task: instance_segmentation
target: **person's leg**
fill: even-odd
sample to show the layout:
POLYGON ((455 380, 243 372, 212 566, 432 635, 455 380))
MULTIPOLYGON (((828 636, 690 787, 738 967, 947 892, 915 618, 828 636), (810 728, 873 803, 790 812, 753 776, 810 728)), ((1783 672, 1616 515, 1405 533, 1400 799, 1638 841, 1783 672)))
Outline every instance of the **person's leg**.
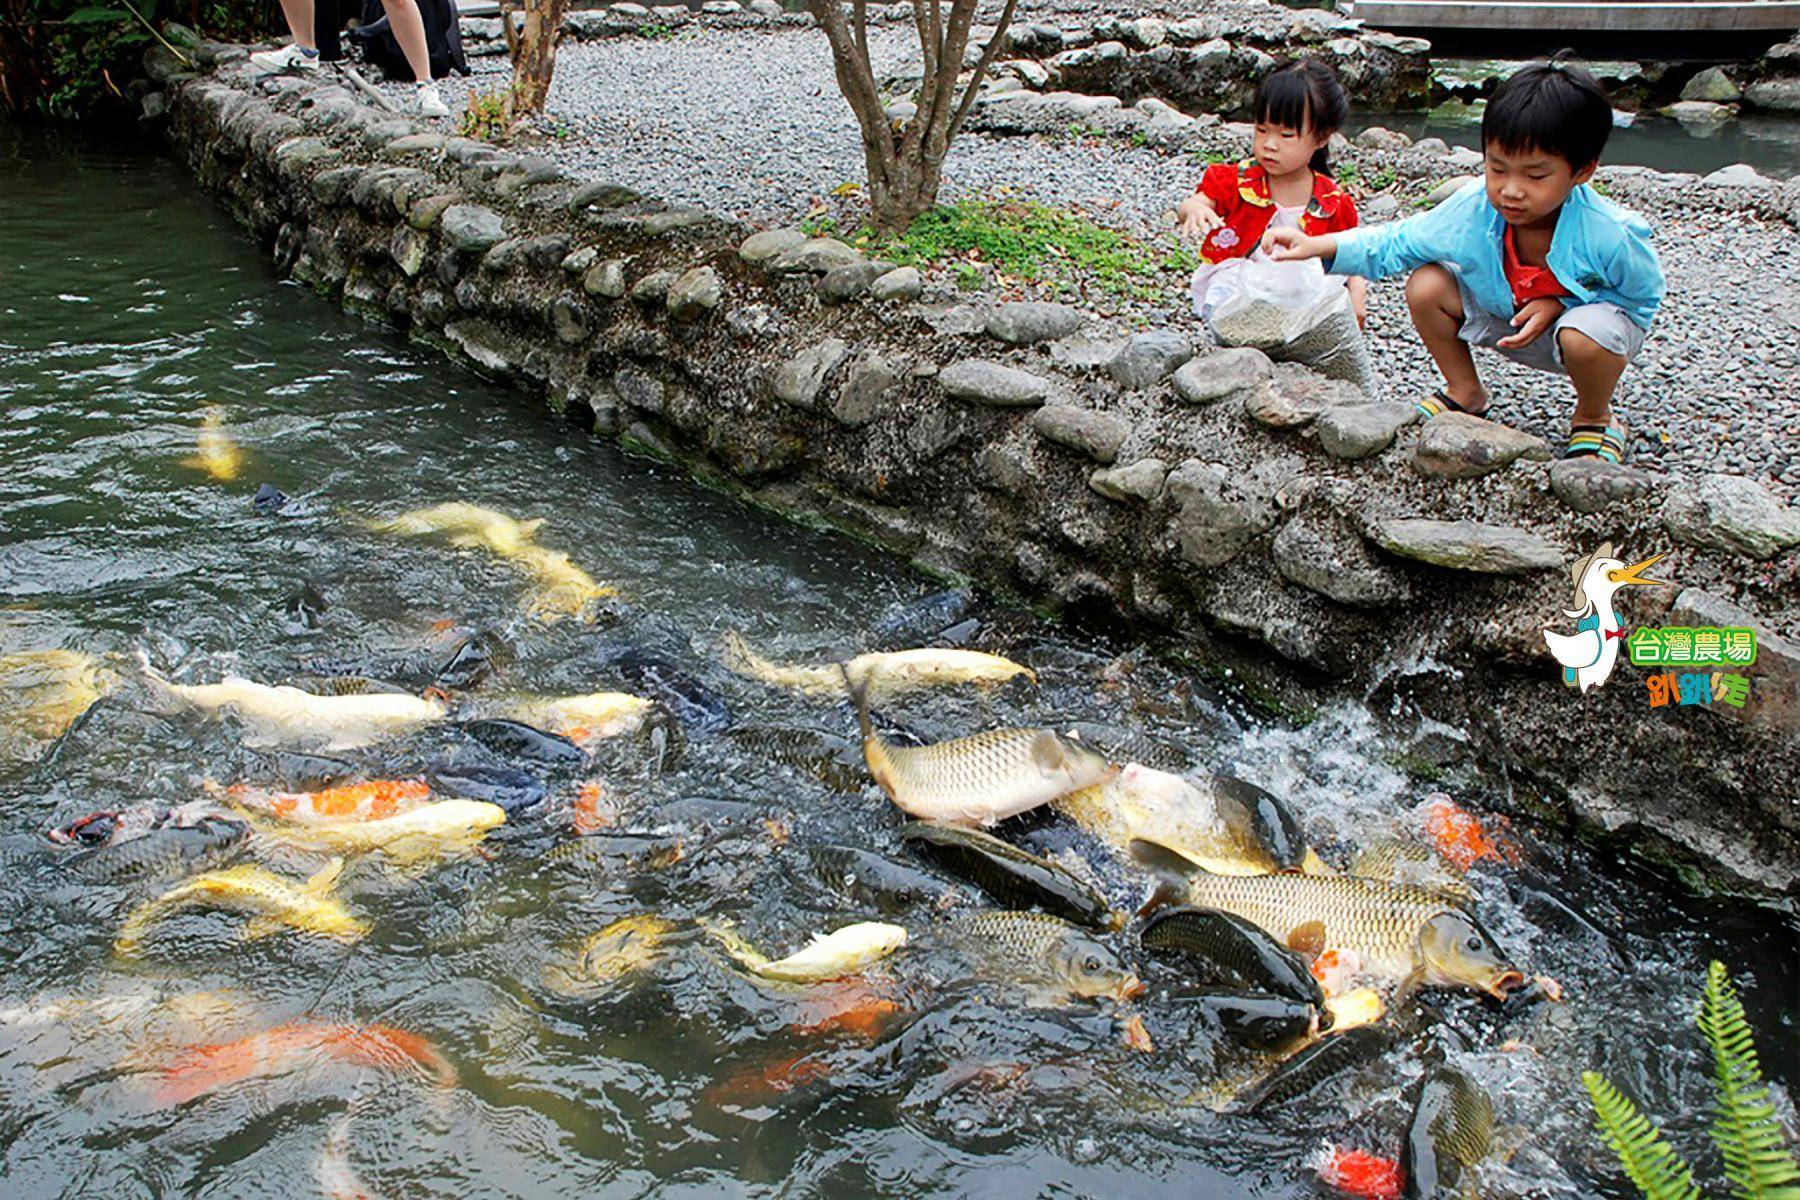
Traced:
POLYGON ((1413 322, 1445 381, 1444 393, 1461 409, 1476 415, 1486 411, 1490 397, 1481 383, 1468 345, 1460 336, 1465 319, 1465 310, 1457 279, 1448 269, 1436 264, 1429 264, 1414 271, 1406 282, 1406 298, 1413 322))
POLYGON ((313 0, 281 0, 282 11, 294 43, 306 49, 313 49, 317 45, 313 31, 313 0))
POLYGON ((1565 327, 1556 333, 1561 353, 1561 360, 1576 390, 1577 401, 1572 424, 1605 426, 1612 418, 1611 400, 1626 365, 1626 358, 1610 351, 1580 330, 1565 327))
POLYGON ((390 27, 414 75, 415 82, 426 83, 431 81, 428 46, 422 18, 415 0, 383 0, 383 5, 389 19, 390 27))

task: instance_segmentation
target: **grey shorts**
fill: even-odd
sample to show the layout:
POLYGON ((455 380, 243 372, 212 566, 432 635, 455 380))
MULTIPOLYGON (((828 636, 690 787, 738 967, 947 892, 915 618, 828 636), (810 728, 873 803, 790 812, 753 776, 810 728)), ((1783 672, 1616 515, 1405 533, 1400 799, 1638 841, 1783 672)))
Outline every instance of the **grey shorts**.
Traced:
POLYGON ((1647 332, 1615 304, 1599 301, 1567 307, 1551 328, 1529 345, 1521 348, 1500 348, 1497 342, 1518 332, 1510 323, 1510 317, 1497 315, 1481 307, 1458 274, 1457 283, 1465 316, 1458 337, 1470 345, 1490 347, 1513 361, 1532 368, 1567 375, 1559 334, 1566 328, 1584 334, 1606 350, 1632 361, 1640 350, 1647 332))

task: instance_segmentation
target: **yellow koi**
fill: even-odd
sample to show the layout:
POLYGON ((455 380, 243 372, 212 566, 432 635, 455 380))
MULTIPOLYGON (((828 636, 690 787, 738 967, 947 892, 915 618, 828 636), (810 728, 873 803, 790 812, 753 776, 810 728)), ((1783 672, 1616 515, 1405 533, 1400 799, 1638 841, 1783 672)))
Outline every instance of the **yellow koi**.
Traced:
POLYGON ((141 953, 143 939, 151 926, 168 913, 190 906, 225 908, 254 914, 244 927, 242 936, 247 940, 267 936, 284 927, 347 942, 356 941, 367 933, 369 926, 328 894, 342 872, 343 860, 336 858, 302 884, 254 865, 241 865, 206 873, 183 882, 137 908, 122 925, 113 947, 120 956, 135 957, 141 953))
POLYGON ((204 471, 214 479, 223 482, 235 481, 242 468, 244 456, 225 428, 224 410, 218 406, 211 406, 203 412, 201 426, 196 435, 197 454, 182 461, 183 465, 204 471))

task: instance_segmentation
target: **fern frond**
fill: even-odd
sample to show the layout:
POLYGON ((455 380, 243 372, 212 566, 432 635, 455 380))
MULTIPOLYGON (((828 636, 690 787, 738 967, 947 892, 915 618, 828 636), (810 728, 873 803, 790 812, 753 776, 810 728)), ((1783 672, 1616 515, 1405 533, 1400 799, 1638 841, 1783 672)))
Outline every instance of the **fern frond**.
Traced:
POLYGON ((1709 967, 1697 1022, 1714 1055, 1716 1097, 1712 1136, 1722 1152, 1726 1174, 1735 1195, 1745 1200, 1800 1200, 1800 1168, 1783 1143, 1783 1134, 1761 1074, 1759 1061, 1740 999, 1723 964, 1714 960, 1709 967))
POLYGON ((1666 1141, 1632 1101, 1597 1072, 1587 1071, 1582 1073, 1582 1080, 1590 1096, 1596 1115, 1596 1127, 1602 1138, 1618 1157, 1627 1175, 1648 1200, 1699 1200, 1702 1194, 1694 1182, 1691 1168, 1666 1141))

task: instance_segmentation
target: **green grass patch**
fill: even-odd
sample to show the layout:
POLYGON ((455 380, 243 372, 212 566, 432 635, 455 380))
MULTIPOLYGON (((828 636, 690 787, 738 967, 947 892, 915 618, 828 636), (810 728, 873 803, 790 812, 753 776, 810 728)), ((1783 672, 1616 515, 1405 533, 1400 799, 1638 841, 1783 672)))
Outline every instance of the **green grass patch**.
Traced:
POLYGON ((1190 272, 1199 264, 1194 252, 1178 243, 1154 244, 1099 224, 1076 211, 1023 201, 983 200, 937 206, 920 215, 902 236, 882 237, 867 231, 856 240, 872 256, 906 265, 922 266, 957 259, 960 267, 979 260, 1030 282, 1069 284, 1089 282, 1102 289, 1119 295, 1152 296, 1167 289, 1166 274, 1173 271, 1190 272))

